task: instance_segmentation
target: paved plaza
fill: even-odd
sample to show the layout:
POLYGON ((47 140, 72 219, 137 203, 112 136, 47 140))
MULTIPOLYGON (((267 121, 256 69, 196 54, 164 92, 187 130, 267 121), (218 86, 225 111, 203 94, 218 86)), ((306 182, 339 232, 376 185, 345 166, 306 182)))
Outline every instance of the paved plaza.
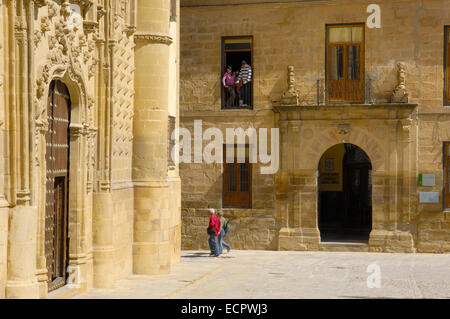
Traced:
POLYGON ((113 289, 93 289, 74 298, 199 298, 203 299, 218 298, 263 298, 395 298, 450 298, 450 255, 422 254, 392 254, 349 252, 304 252, 270 251, 239 251, 231 250, 229 254, 225 254, 217 258, 209 256, 209 251, 182 251, 181 263, 173 265, 171 275, 150 276, 134 275, 117 282, 113 289), (371 286, 379 284, 380 288, 368 288, 368 281, 371 286), (378 283, 375 277, 379 271, 378 283))

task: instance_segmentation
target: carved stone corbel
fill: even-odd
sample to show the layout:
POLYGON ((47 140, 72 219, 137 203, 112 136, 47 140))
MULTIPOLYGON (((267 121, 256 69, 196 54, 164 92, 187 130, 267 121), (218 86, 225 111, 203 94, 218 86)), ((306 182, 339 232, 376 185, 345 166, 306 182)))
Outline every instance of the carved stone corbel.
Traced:
POLYGON ((125 34, 129 37, 133 35, 136 31, 136 27, 134 26, 128 26, 130 25, 126 26, 124 30, 125 34))

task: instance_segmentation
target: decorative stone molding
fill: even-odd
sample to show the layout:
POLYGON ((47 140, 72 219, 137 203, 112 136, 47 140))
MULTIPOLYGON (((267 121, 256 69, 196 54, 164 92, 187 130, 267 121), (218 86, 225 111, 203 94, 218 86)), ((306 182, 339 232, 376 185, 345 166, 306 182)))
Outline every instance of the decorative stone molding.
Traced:
POLYGON ((156 43, 164 44, 168 45, 172 44, 173 40, 170 36, 165 35, 149 34, 136 33, 135 32, 134 37, 135 42, 139 42, 156 43))
POLYGON ((16 193, 16 201, 17 205, 24 205, 30 201, 31 199, 31 192, 27 189, 25 190, 18 190, 16 193))
POLYGON ((84 125, 73 123, 71 123, 69 127, 70 132, 71 136, 78 137, 84 135, 84 125))
POLYGON ((404 62, 398 62, 397 65, 397 73, 398 83, 392 94, 391 99, 391 103, 408 103, 409 98, 409 94, 406 90, 406 78, 407 72, 406 63, 404 62))

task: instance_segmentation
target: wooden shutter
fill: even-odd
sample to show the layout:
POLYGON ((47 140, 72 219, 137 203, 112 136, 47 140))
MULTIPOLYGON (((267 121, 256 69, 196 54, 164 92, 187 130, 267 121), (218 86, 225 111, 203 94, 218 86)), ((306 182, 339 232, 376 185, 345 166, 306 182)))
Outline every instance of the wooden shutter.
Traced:
POLYGON ((450 208, 450 156, 450 142, 446 142, 445 144, 444 142, 444 199, 445 209, 450 208))
POLYGON ((327 96, 328 102, 336 102, 363 103, 365 98, 365 83, 364 79, 365 75, 364 66, 364 24, 355 24, 353 25, 347 25, 327 26, 327 96))
POLYGON ((226 157, 227 147, 224 146, 224 160, 223 167, 224 165, 223 184, 223 207, 230 207, 251 208, 252 200, 252 165, 249 161, 248 145, 245 145, 246 151, 245 163, 237 163, 237 149, 234 145, 234 163, 226 163, 226 157))

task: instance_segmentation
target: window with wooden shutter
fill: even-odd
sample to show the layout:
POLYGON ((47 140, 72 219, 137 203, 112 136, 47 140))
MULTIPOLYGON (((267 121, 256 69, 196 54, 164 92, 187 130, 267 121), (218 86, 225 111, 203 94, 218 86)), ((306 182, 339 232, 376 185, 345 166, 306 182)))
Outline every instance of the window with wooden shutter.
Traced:
POLYGON ((450 142, 445 142, 444 145, 444 201, 445 209, 450 209, 450 142))
POLYGON ((349 25, 327 25, 327 32, 327 100, 331 103, 336 102, 363 103, 365 99, 364 70, 364 24, 353 24, 349 25))
POLYGON ((444 88, 445 92, 445 103, 443 104, 450 105, 450 26, 446 26, 448 27, 445 27, 445 49, 444 47, 445 53, 444 73, 445 75, 445 84, 444 88))
POLYGON ((228 146, 224 145, 224 159, 223 164, 224 168, 223 179, 223 207, 251 208, 252 204, 252 165, 249 161, 249 145, 234 145, 228 146), (238 163, 237 156, 237 151, 239 147, 245 147, 245 163, 238 163), (227 163, 227 151, 229 155, 230 149, 234 149, 234 159, 233 163, 227 163))

